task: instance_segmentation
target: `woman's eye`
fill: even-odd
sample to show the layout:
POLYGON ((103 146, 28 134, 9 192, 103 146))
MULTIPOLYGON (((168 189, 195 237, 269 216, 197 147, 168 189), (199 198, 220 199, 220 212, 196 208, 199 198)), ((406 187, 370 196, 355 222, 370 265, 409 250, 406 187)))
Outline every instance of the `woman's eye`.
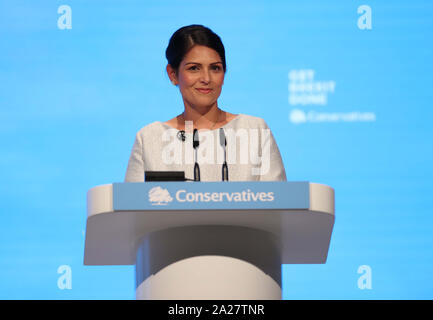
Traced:
MULTIPOLYGON (((216 71, 220 71, 221 69, 221 67, 219 66, 212 66, 211 69, 216 71)), ((197 66, 192 66, 187 69, 190 70, 195 71, 199 69, 199 67, 197 66)))

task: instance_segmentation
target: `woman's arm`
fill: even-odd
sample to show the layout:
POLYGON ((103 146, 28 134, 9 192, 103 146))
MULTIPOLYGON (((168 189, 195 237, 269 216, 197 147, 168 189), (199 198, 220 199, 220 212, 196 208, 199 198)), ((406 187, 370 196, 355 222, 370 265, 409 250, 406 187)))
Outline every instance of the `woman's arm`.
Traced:
POLYGON ((287 181, 284 165, 281 156, 278 146, 272 133, 270 129, 264 120, 261 126, 261 141, 260 145, 261 151, 261 160, 259 177, 259 181, 287 181))
POLYGON ((125 182, 144 182, 144 168, 143 151, 143 147, 142 138, 139 131, 136 135, 135 141, 132 149, 125 177, 125 182))

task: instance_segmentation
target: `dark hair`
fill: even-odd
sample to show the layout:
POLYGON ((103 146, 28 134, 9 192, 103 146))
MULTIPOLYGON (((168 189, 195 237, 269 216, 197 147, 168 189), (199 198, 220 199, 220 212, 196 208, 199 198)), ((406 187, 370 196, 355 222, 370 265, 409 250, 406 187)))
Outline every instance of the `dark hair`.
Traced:
POLYGON ((196 45, 200 45, 208 47, 216 51, 219 55, 222 61, 224 73, 226 70, 225 49, 219 36, 210 29, 202 25, 188 25, 190 26, 185 26, 179 29, 171 36, 166 52, 166 57, 171 67, 177 71, 182 60, 191 48, 196 45))

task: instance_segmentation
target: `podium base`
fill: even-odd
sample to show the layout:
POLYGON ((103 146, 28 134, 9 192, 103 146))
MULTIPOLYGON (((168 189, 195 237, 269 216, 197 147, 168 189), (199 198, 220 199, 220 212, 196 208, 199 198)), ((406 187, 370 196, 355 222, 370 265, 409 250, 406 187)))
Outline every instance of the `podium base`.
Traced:
POLYGON ((280 246, 277 238, 268 232, 249 228, 232 226, 194 226, 169 229, 152 233, 142 240, 137 252, 136 269, 136 299, 193 300, 280 300, 282 296, 281 285, 281 267, 280 246))

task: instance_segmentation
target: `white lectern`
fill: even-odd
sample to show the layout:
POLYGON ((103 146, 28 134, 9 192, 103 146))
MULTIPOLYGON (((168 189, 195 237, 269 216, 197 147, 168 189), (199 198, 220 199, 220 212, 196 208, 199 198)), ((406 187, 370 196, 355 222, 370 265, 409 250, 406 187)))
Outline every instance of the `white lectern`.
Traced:
POLYGON ((244 300, 281 299, 281 264, 318 264, 326 262, 334 221, 334 190, 326 185, 306 182, 147 182, 143 183, 117 183, 94 187, 88 191, 87 218, 84 265, 136 265, 136 299, 195 299, 244 300))

